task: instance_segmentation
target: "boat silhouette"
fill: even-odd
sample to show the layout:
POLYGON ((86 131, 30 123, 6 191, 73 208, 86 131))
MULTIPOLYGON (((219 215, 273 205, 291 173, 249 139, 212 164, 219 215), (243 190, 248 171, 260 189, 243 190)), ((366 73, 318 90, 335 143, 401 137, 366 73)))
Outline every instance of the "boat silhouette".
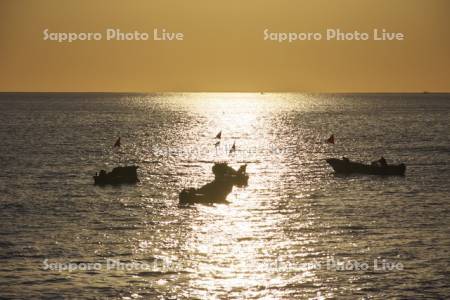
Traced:
POLYGON ((137 173, 138 166, 125 166, 123 167, 118 167, 114 168, 111 172, 107 172, 103 170, 100 171, 100 173, 93 176, 95 185, 110 185, 129 184, 133 184, 139 182, 138 178, 137 173))
POLYGON ((242 187, 248 185, 248 180, 249 176, 246 172, 246 165, 242 165, 238 170, 234 170, 225 163, 216 163, 212 168, 215 178, 213 181, 199 188, 191 188, 182 190, 179 195, 179 205, 185 206, 198 203, 203 204, 228 203, 226 197, 231 193, 234 186, 242 187))
POLYGON ((369 165, 358 162, 354 162, 347 159, 328 158, 330 159, 326 159, 327 163, 331 165, 331 166, 337 174, 356 174, 379 175, 393 175, 402 176, 406 173, 406 168, 405 164, 393 165, 382 165, 374 163, 369 165))

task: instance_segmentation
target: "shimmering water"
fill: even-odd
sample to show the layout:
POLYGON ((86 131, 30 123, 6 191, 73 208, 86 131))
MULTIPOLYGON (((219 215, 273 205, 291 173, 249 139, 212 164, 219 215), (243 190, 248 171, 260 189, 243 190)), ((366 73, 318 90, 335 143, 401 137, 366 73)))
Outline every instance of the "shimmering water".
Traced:
POLYGON ((34 298, 41 297, 146 299, 151 298, 247 299, 340 298, 450 298, 450 292, 450 95, 328 95, 273 94, 0 94, 0 297, 34 298), (185 187, 200 186, 212 179, 212 162, 225 160, 235 167, 247 162, 250 179, 248 188, 236 188, 228 198, 232 204, 178 208, 178 192, 185 187), (383 155, 391 163, 402 162, 408 164, 406 177, 334 176, 324 158, 344 156, 369 163, 383 155), (99 188, 93 185, 92 175, 99 170, 132 163, 139 165, 140 184, 133 186, 99 188), (396 265, 396 270, 374 269, 374 259, 378 259, 378 269, 385 262, 396 265), (117 151, 111 147, 118 136, 122 136, 122 148, 117 151), (333 146, 323 142, 332 132, 338 142, 333 146), (214 148, 216 132, 223 131, 220 147, 214 148), (62 270, 69 262, 79 267, 77 271, 62 270), (228 151, 234 141, 238 152, 229 156, 228 151), (332 262, 345 263, 346 271, 333 266, 332 262), (106 265, 114 259, 117 265, 106 265))

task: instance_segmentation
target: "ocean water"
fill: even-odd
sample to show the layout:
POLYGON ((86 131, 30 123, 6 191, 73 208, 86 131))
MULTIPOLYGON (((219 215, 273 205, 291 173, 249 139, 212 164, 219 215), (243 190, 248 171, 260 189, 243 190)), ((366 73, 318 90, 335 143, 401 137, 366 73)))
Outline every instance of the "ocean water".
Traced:
POLYGON ((450 299, 450 95, 420 94, 323 95, 290 94, 0 94, 0 298, 210 299, 413 299, 450 299), (187 209, 178 207, 178 193, 185 187, 198 187, 212 180, 211 166, 217 161, 226 161, 235 168, 246 162, 250 178, 248 188, 235 188, 228 198, 230 205, 196 206, 187 209), (345 156, 353 160, 369 162, 383 156, 391 163, 406 163, 407 171, 405 177, 335 176, 324 158, 345 156), (136 163, 141 182, 133 186, 94 187, 92 175, 101 170, 136 163), (332 133, 336 136, 336 145, 325 144, 324 140, 332 133), (123 146, 118 150, 111 147, 119 135, 123 146), (221 144, 216 149, 214 137, 221 130, 221 144), (227 153, 234 141, 237 148, 236 154, 227 153))

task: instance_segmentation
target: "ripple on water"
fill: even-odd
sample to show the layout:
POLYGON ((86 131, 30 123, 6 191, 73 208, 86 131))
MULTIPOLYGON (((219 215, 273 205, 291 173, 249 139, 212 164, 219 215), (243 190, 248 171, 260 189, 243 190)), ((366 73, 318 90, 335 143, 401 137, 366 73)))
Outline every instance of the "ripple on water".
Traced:
POLYGON ((180 94, 128 95, 124 94, 0 94, 0 147, 2 170, 0 177, 0 298, 116 298, 131 299, 172 298, 301 299, 322 296, 326 298, 449 298, 448 249, 450 245, 449 169, 448 96, 421 95, 180 94), (235 189, 229 198, 231 205, 195 206, 185 210, 178 207, 178 193, 182 188, 202 185, 212 180, 212 162, 228 160, 234 167, 247 162, 251 181, 246 189, 235 189), (405 178, 381 178, 374 176, 336 176, 323 159, 344 156, 367 163, 383 155, 391 162, 405 162, 409 167, 405 178), (104 262, 109 258, 125 263, 140 262, 151 265, 160 260, 168 263, 158 269, 110 271, 105 269, 72 273, 42 270, 42 261, 46 258, 53 262, 104 262), (400 272, 378 272, 371 269, 359 272, 338 272, 326 268, 306 270, 295 268, 316 261, 323 263, 332 258, 370 263, 376 258, 402 263, 406 268, 400 272), (91 178, 99 170, 132 163, 138 164, 141 183, 131 186, 97 188, 91 178), (124 143, 119 152, 112 150, 111 144, 120 134, 124 143), (223 148, 214 149, 215 135, 221 130, 223 148), (334 146, 322 142, 332 132, 338 140, 334 146), (236 141, 237 151, 230 156, 225 147, 236 141))

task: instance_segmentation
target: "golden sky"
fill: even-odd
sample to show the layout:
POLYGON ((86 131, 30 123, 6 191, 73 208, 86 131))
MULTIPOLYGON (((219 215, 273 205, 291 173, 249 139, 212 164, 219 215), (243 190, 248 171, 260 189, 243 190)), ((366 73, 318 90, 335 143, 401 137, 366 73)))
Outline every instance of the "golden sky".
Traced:
POLYGON ((163 91, 237 91, 366 92, 410 92, 425 91, 450 92, 450 0, 444 0, 179 0, 136 0, 132 1, 110 0, 0 0, 0 91, 133 91, 140 92, 163 91), (273 32, 324 32, 329 28, 339 28, 344 31, 372 32, 375 28, 404 33, 407 38, 403 41, 307 41, 288 43, 265 41, 263 32, 266 28, 273 32), (43 31, 46 27, 51 32, 101 32, 105 38, 106 28, 153 33, 154 28, 185 33, 184 41, 152 41, 152 34, 149 41, 90 41, 63 43, 43 40, 43 31))

